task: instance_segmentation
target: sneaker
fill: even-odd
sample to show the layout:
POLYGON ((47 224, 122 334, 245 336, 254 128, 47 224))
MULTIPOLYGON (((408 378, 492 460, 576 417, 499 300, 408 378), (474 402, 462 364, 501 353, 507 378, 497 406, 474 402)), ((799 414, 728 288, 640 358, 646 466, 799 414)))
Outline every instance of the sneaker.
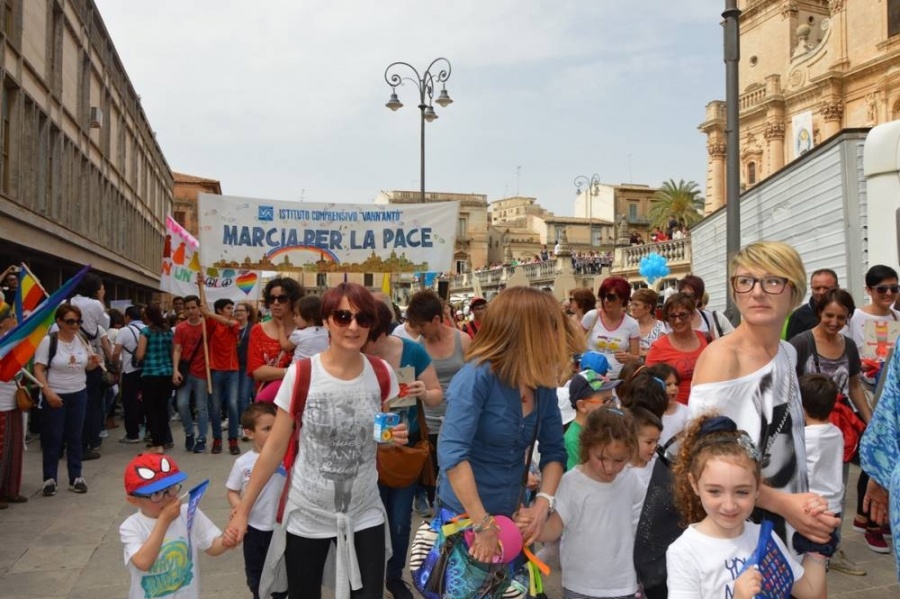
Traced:
POLYGON ((848 558, 842 549, 840 549, 830 558, 830 569, 852 576, 863 576, 868 575, 866 571, 862 569, 854 562, 848 558))
POLYGON ((80 494, 86 493, 88 489, 85 481, 82 477, 78 477, 68 487, 70 491, 80 494))
POLYGON ((431 507, 425 494, 415 496, 414 507, 414 511, 420 516, 424 518, 432 517, 431 507))
POLYGON ((857 515, 853 518, 852 528, 853 530, 860 533, 867 533, 867 528, 868 520, 865 516, 857 515))
POLYGON ((195 446, 195 439, 193 435, 187 435, 185 441, 185 447, 186 451, 190 451, 189 452, 193 450, 195 446))
POLYGON ((193 446, 193 453, 198 454, 205 453, 206 449, 206 441, 204 437, 199 437, 196 442, 193 446))
POLYGON ((43 485, 42 492, 43 496, 47 497, 55 495, 57 492, 57 482, 53 479, 46 479, 43 485))
POLYGON ((141 442, 141 438, 131 438, 127 436, 124 436, 119 439, 119 443, 128 444, 137 444, 141 442))
POLYGON ((106 429, 102 429, 99 434, 99 438, 107 438, 109 435, 108 431, 106 429))
POLYGON ((866 544, 871 551, 882 554, 886 554, 890 553, 890 549, 879 528, 867 530, 865 533, 865 540, 866 544))
POLYGON ((236 438, 230 438, 229 441, 229 451, 231 455, 240 455, 241 451, 238 445, 238 442, 236 438))
POLYGON ((100 453, 92 449, 85 449, 82 456, 82 461, 86 461, 98 459, 102 456, 100 453))
POLYGON ((214 439, 211 451, 212 454, 221 454, 222 452, 222 439, 214 439))
POLYGON ((391 594, 394 599, 415 599, 408 584, 404 580, 399 579, 386 580, 385 587, 391 594))

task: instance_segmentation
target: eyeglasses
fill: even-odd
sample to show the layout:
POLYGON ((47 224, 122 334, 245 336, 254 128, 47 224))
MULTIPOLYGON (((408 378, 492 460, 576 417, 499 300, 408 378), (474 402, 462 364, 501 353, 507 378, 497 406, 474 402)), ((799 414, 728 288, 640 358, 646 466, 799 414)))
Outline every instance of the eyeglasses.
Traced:
POLYGON ((782 294, 789 281, 787 278, 778 276, 768 276, 760 278, 750 277, 752 276, 741 275, 731 277, 731 283, 733 290, 737 293, 750 293, 758 282, 762 290, 767 294, 782 294))
POLYGON ((238 308, 234 309, 235 314, 236 313, 241 312, 246 312, 248 311, 244 308, 238 308))
POLYGON ((83 320, 79 319, 63 319, 62 322, 66 324, 71 326, 74 325, 79 325, 83 324, 83 320))
POLYGON ((290 299, 288 295, 281 294, 283 295, 273 295, 269 296, 269 303, 289 303, 290 299))
POLYGON ((609 301, 611 302, 619 300, 619 296, 615 294, 604 294, 606 295, 601 295, 601 300, 604 301, 609 301))
POLYGON ((894 284, 896 285, 878 285, 873 288, 877 293, 883 295, 888 293, 897 294, 900 290, 900 285, 894 284))
POLYGON ((164 497, 177 497, 182 488, 182 484, 176 484, 167 488, 148 495, 133 493, 132 496, 145 499, 149 499, 152 503, 160 503, 164 497))
POLYGON ((331 313, 332 320, 340 327, 347 327, 355 319, 359 327, 366 328, 371 328, 375 323, 375 318, 369 314, 361 312, 355 314, 348 310, 336 310, 331 313))
POLYGON ((682 320, 689 320, 693 315, 689 312, 684 312, 682 313, 672 313, 667 315, 667 319, 672 322, 682 320))

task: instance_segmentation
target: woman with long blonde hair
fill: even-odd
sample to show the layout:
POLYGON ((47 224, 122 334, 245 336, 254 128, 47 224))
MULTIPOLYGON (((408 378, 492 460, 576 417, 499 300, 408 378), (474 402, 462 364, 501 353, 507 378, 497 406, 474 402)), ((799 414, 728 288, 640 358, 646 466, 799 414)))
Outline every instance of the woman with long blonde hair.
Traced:
POLYGON ((477 561, 488 562, 499 552, 497 531, 491 524, 493 515, 516 516, 527 544, 539 535, 554 503, 554 495, 563 472, 566 459, 561 419, 555 389, 568 372, 571 355, 583 350, 583 337, 550 294, 532 288, 518 287, 505 290, 490 302, 480 330, 466 354, 467 363, 454 378, 447 391, 447 409, 438 447, 438 456, 441 472, 438 487, 439 502, 448 511, 456 514, 466 512, 477 526, 470 553, 477 561), (542 488, 533 505, 527 508, 520 507, 526 453, 535 436, 540 443, 541 453, 542 488))

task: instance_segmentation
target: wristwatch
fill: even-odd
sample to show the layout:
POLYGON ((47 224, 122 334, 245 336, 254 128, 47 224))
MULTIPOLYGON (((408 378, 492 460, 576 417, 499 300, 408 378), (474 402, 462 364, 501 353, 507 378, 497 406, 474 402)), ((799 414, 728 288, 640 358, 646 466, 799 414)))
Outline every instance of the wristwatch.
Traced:
POLYGON ((536 493, 536 498, 543 498, 548 502, 549 506, 549 513, 555 512, 555 507, 556 503, 555 496, 542 492, 536 493))

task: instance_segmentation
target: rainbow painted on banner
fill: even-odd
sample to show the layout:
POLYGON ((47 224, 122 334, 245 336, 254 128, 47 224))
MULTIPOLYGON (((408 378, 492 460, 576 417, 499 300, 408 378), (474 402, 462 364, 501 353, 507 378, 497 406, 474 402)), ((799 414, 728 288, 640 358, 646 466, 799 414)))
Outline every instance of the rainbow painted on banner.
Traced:
POLYGON ((0 381, 9 382, 32 358, 40 342, 47 334, 54 321, 56 309, 64 300, 72 295, 76 287, 82 278, 90 269, 89 265, 84 267, 74 276, 48 298, 35 310, 15 327, 0 339, 0 381))

